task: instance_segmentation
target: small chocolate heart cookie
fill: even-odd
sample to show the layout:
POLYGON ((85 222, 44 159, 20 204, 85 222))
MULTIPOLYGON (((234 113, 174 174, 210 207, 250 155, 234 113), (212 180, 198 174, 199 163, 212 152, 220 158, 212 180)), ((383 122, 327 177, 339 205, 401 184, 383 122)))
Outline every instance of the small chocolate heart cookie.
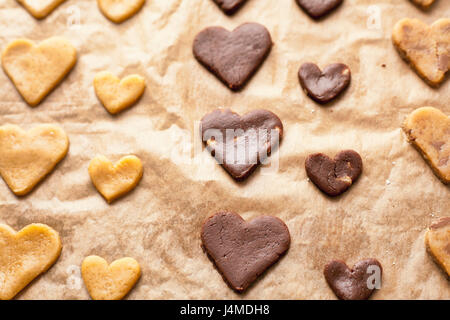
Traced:
POLYGON ((241 6, 248 0, 213 0, 227 15, 231 15, 233 14, 241 8, 241 6))
POLYGON ((351 80, 351 73, 349 67, 344 64, 340 63, 331 64, 326 67, 323 72, 319 68, 315 63, 305 63, 299 68, 298 76, 302 87, 308 96, 317 102, 323 104, 332 100, 347 88, 351 80))
POLYGON ((326 15, 338 7, 344 0, 296 0, 299 6, 309 15, 313 18, 316 19, 320 18, 326 15))
POLYGON ((236 180, 242 180, 248 177, 259 164, 265 161, 273 149, 277 147, 283 135, 283 126, 281 120, 273 113, 269 111, 260 109, 248 113, 243 116, 233 112, 229 109, 223 109, 219 108, 203 117, 201 121, 201 131, 202 139, 211 153, 229 174, 236 180))
POLYGON ((290 245, 290 234, 288 229, 284 222, 275 217, 269 216, 262 216, 247 222, 238 214, 227 212, 218 213, 207 219, 202 228, 201 238, 202 244, 208 255, 231 288, 239 292, 243 292, 267 269, 280 259, 280 257, 286 253, 290 245))
POLYGON ((345 262, 337 260, 332 261, 327 264, 324 269, 324 275, 327 282, 330 287, 339 299, 346 300, 365 300, 369 298, 376 288, 376 280, 379 280, 381 286, 382 265, 375 259, 367 259, 359 262, 354 265, 353 269, 350 269, 345 262), (379 276, 379 279, 368 279, 372 276, 379 276))
POLYGON ((264 61, 270 51, 272 46, 272 42, 270 34, 264 26, 256 23, 247 23, 240 26, 231 32, 221 27, 210 27, 205 29, 196 36, 193 46, 193 51, 195 58, 211 72, 214 74, 232 90, 240 90, 252 76, 264 61))
POLYGON ((334 159, 329 158, 327 155, 320 153, 313 154, 308 156, 305 162, 306 171, 309 178, 320 190, 330 196, 338 196, 344 192, 357 180, 361 173, 363 165, 362 160, 359 154, 352 150, 346 150, 338 153, 334 159))

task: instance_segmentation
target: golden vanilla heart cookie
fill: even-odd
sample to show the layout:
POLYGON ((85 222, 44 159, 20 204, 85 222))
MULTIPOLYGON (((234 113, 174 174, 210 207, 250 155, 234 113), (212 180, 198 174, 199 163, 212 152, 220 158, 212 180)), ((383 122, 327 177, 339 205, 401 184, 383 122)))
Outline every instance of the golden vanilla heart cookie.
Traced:
POLYGON ((424 9, 426 9, 430 8, 433 3, 436 1, 434 0, 411 0, 413 3, 419 6, 424 9))
POLYGON ((95 76, 94 83, 94 88, 97 96, 107 110, 112 114, 116 114, 137 102, 144 92, 145 88, 145 79, 138 75, 131 75, 126 77, 121 80, 109 72, 100 72, 95 76))
POLYGON ((90 163, 88 170, 92 181, 96 188, 109 203, 129 192, 136 187, 143 175, 143 166, 141 160, 135 156, 132 155, 123 157, 115 164, 105 157, 100 155, 95 157, 90 163))
POLYGON ((38 19, 42 19, 46 17, 48 15, 58 6, 66 0, 17 0, 26 10, 36 18, 38 19))
POLYGON ((446 217, 439 220, 439 221, 430 226, 426 233, 425 237, 425 241, 426 245, 428 251, 437 263, 447 274, 450 278, 450 217, 446 217))
POLYGON ((15 194, 20 196, 25 195, 31 191, 46 175, 52 171, 57 164, 64 158, 68 151, 69 145, 69 141, 67 136, 63 129, 56 125, 49 124, 36 126, 28 131, 24 131, 19 126, 6 124, 0 127, 0 174, 9 187, 15 194))
POLYGON ((438 109, 430 107, 422 107, 412 112, 406 119, 403 125, 403 130, 406 134, 408 139, 422 155, 429 164, 435 173, 445 185, 450 183, 450 118, 438 109))
POLYGON ((16 232, 10 227, 0 223, 0 300, 10 300, 35 278, 49 269, 59 257, 62 247, 59 235, 56 231, 44 224, 32 224, 27 226, 18 232, 16 232))
POLYGON ((109 265, 106 260, 98 256, 89 256, 83 260, 81 270, 82 276, 91 297, 95 300, 121 300, 132 288, 140 277, 141 273, 140 267, 138 263, 135 259, 127 257, 115 261, 109 265))
POLYGON ((77 58, 76 50, 71 43, 63 38, 55 37, 46 40, 37 45, 30 40, 22 39, 16 40, 8 44, 2 55, 2 64, 3 68, 16 87, 19 92, 27 103, 32 106, 38 105, 63 79, 75 65, 77 58))
POLYGON ((97 0, 98 6, 101 12, 110 20, 116 23, 120 23, 128 19, 138 12, 141 9, 145 2, 145 0, 97 0))
POLYGON ((446 74, 450 68, 450 19, 439 19, 430 26, 417 19, 411 19, 407 18, 401 20, 395 25, 392 36, 393 42, 399 53, 424 80, 431 86, 436 87, 444 81, 446 74))

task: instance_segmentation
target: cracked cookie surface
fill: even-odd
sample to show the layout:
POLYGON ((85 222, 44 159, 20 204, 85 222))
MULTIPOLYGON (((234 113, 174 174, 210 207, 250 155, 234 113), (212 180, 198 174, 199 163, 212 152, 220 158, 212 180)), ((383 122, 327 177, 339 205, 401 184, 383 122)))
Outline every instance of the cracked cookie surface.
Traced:
POLYGON ((305 167, 308 177, 320 190, 330 196, 338 196, 347 190, 359 177, 362 171, 362 160, 360 156, 356 151, 350 150, 340 151, 333 160, 323 153, 318 153, 310 155, 306 158, 305 167))

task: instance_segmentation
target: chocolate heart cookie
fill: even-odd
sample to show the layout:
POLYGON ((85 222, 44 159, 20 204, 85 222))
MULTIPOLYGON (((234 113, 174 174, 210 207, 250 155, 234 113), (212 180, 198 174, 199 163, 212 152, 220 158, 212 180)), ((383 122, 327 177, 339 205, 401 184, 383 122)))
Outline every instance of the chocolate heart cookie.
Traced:
POLYGON ((240 26, 231 32, 221 27, 210 27, 205 29, 196 36, 193 46, 193 52, 196 59, 214 74, 232 90, 240 90, 261 65, 271 50, 272 42, 270 34, 264 26, 256 23, 247 23, 240 26))
POLYGON ((229 174, 236 180, 242 180, 248 177, 259 164, 265 161, 271 153, 272 149, 278 147, 280 141, 283 135, 283 126, 281 120, 273 113, 269 111, 260 109, 248 113, 243 116, 233 112, 229 109, 223 109, 219 108, 203 117, 201 121, 201 131, 202 139, 211 153, 229 174))
POLYGON ((325 266, 324 273, 325 278, 328 284, 339 299, 346 300, 366 300, 371 296, 375 289, 376 285, 369 278, 379 272, 379 281, 381 282, 382 265, 375 259, 367 259, 359 262, 354 265, 353 269, 349 269, 345 262, 337 260, 332 261, 325 266))
POLYGON ((323 192, 330 196, 338 196, 344 192, 357 180, 361 173, 363 165, 362 160, 359 154, 352 150, 346 150, 338 153, 334 159, 329 158, 327 155, 320 153, 313 154, 308 156, 305 163, 306 172, 311 181, 323 192))
POLYGON ((231 15, 235 13, 247 0, 213 0, 227 15, 231 15))
POLYGON ((305 63, 299 68, 298 76, 302 87, 308 96, 309 96, 318 103, 326 103, 337 97, 342 92, 347 88, 351 80, 351 73, 349 67, 344 64, 340 63, 331 64, 326 67, 323 72, 319 68, 315 63, 305 63))
POLYGON ((299 6, 308 14, 313 18, 316 19, 320 18, 326 15, 332 11, 340 5, 344 0, 296 0, 299 6))
POLYGON ((214 262, 218 270, 230 286, 238 292, 243 292, 267 269, 280 259, 281 256, 286 253, 290 245, 290 234, 288 229, 284 222, 275 217, 269 216, 262 216, 247 222, 241 218, 238 214, 227 212, 218 213, 207 219, 202 228, 201 238, 202 244, 208 255, 214 262))

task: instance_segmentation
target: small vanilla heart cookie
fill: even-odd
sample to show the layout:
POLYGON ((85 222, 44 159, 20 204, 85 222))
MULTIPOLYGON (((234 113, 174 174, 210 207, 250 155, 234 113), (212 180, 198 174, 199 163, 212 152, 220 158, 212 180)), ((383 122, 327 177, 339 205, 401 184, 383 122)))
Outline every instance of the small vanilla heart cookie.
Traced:
POLYGON ((2 64, 3 68, 16 87, 19 92, 27 103, 32 106, 38 105, 64 78, 75 65, 77 58, 76 50, 71 43, 64 39, 58 37, 54 37, 46 40, 37 45, 30 40, 22 39, 16 40, 8 44, 2 55, 2 64))
POLYGON ((425 240, 426 246, 428 251, 441 268, 446 272, 450 278, 450 217, 444 217, 432 225, 430 227, 427 231, 425 236, 425 240))
POLYGON ((138 12, 143 6, 146 0, 97 0, 98 6, 101 12, 110 20, 116 23, 120 23, 128 19, 138 12))
POLYGON ((135 259, 127 257, 115 261, 109 265, 106 260, 98 256, 89 256, 83 260, 81 270, 82 276, 91 297, 95 300, 121 300, 132 288, 140 277, 141 273, 140 267, 138 263, 135 259))
POLYGON ((406 18, 398 22, 395 26, 393 31, 392 38, 394 45, 400 54, 423 79, 432 87, 437 87, 444 81, 446 74, 450 68, 450 19, 439 19, 430 26, 428 26, 418 19, 412 19, 406 18))
POLYGON ((419 6, 424 9, 426 9, 430 8, 433 3, 436 1, 434 0, 411 0, 413 3, 419 6))
POLYGON ((138 75, 131 75, 126 77, 121 80, 109 72, 100 72, 95 76, 94 83, 94 88, 97 96, 107 110, 112 114, 116 114, 137 102, 144 92, 146 84, 144 78, 138 75))
POLYGON ((0 223, 0 300, 7 300, 11 299, 15 296, 35 278, 49 269, 55 263, 59 256, 62 248, 60 238, 58 233, 47 225, 39 224, 32 224, 27 226, 18 232, 16 232, 10 227, 0 223))
POLYGON ((450 183, 450 118, 438 109, 430 107, 424 107, 415 110, 407 117, 403 125, 403 129, 409 141, 422 155, 429 164, 435 173, 445 185, 450 183))
POLYGON ((56 125, 40 125, 29 130, 25 131, 15 125, 6 125, 0 126, 0 174, 14 194, 21 196, 25 195, 31 191, 46 175, 50 173, 59 162, 64 158, 68 151, 69 145, 69 141, 67 136, 63 129, 56 125))
POLYGON ((141 160, 135 156, 126 156, 122 158, 115 164, 105 157, 100 155, 94 158, 90 163, 88 170, 92 181, 96 188, 109 203, 129 192, 136 187, 143 175, 143 166, 141 160))
POLYGON ((66 1, 67 0, 17 0, 28 12, 36 18, 38 19, 42 19, 46 17, 48 15, 58 6, 62 3, 66 1))

